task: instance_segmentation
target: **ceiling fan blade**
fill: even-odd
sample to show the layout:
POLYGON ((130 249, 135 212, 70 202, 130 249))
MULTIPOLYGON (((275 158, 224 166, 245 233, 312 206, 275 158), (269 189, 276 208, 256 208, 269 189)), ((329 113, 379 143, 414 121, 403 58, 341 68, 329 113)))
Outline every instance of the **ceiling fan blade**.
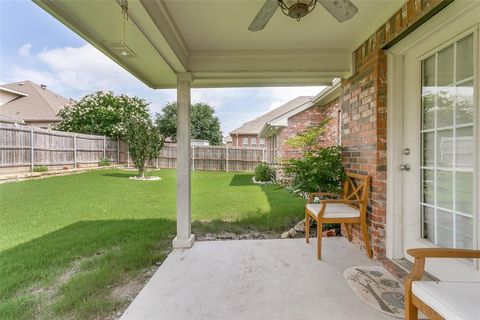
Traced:
POLYGON ((279 7, 278 0, 266 0, 262 7, 253 20, 250 25, 248 29, 251 31, 258 31, 263 30, 266 25, 272 17, 279 7))
POLYGON ((350 19, 358 12, 358 8, 349 0, 317 0, 337 21, 342 22, 346 21, 350 19))

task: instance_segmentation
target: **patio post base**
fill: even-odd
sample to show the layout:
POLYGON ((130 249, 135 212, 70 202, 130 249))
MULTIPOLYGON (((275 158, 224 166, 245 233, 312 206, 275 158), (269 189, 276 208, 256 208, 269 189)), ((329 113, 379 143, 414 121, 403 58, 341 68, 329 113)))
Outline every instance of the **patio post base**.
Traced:
POLYGON ((174 249, 187 249, 192 247, 194 243, 195 239, 195 235, 191 233, 188 239, 179 239, 177 235, 172 241, 172 245, 174 249))

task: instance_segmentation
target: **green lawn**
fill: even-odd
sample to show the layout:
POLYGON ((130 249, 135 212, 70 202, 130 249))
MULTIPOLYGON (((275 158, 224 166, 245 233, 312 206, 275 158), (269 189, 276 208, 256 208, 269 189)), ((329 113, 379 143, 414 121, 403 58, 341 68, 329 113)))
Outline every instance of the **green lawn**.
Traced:
MULTIPOLYGON (((127 302, 111 294, 115 287, 121 286, 163 260, 171 249, 171 240, 175 233, 175 170, 161 170, 150 173, 161 177, 162 181, 135 181, 127 179, 136 173, 117 170, 101 170, 80 174, 0 185, 0 319, 37 319, 67 318, 84 319, 101 318, 123 308, 127 302)), ((274 185, 253 185, 249 173, 193 172, 192 187, 192 207, 193 229, 195 233, 227 231, 238 233, 254 230, 265 232, 279 233, 287 229, 303 217, 303 200, 294 197, 283 189, 274 185)))

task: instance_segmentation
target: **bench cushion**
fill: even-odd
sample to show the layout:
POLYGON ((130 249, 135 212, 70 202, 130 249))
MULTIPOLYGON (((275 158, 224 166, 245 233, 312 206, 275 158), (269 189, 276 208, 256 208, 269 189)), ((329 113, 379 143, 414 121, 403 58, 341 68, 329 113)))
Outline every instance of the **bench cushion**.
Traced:
MULTIPOLYGON (((326 205, 325 214, 324 212, 323 218, 356 218, 360 217, 360 213, 358 209, 353 208, 345 204, 339 203, 330 203, 326 205)), ((319 202, 314 204, 307 204, 306 208, 309 212, 315 216, 318 216, 322 206, 319 202)))
POLYGON ((412 293, 446 320, 451 319, 455 319, 476 320, 480 319, 480 282, 451 282, 443 281, 439 282, 429 281, 414 281, 412 284, 412 293))

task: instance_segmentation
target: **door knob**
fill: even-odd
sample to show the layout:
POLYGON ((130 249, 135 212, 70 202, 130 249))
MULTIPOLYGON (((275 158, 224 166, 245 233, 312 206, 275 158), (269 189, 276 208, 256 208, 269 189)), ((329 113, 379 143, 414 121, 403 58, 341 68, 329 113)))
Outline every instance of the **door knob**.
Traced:
POLYGON ((400 170, 405 171, 410 171, 411 167, 409 164, 403 164, 401 165, 400 166, 400 170))

